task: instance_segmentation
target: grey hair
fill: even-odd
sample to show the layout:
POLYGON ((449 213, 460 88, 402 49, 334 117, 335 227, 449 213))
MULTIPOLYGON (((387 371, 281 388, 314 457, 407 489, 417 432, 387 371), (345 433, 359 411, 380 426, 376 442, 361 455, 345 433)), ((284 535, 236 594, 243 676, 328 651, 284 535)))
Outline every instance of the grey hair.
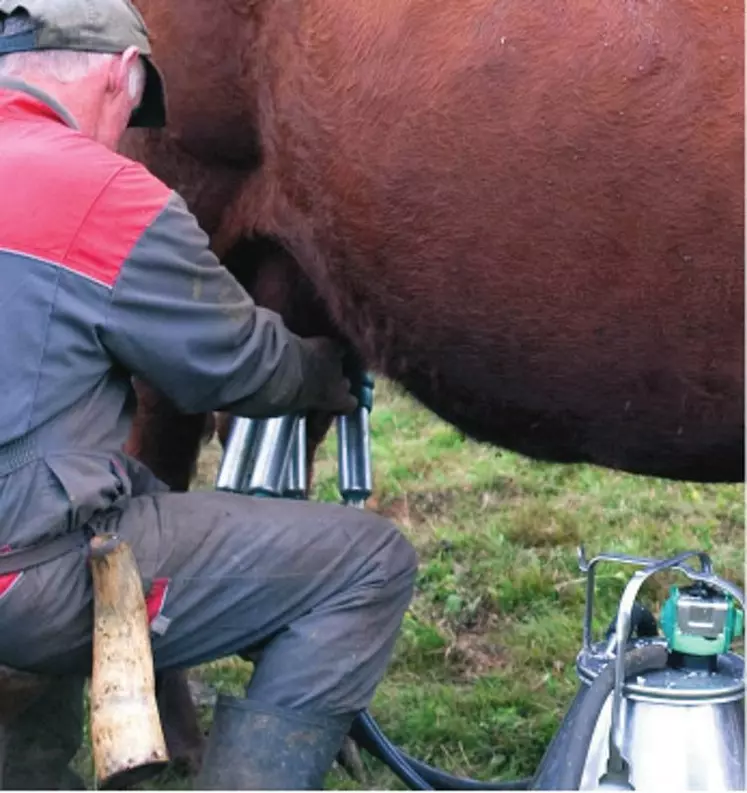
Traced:
MULTIPOLYGON (((84 78, 93 70, 114 59, 114 54, 68 50, 40 50, 19 52, 0 55, 0 77, 14 77, 41 76, 53 79, 61 83, 71 83, 84 78)), ((145 67, 139 59, 135 63, 135 68, 130 71, 128 89, 129 96, 134 102, 141 96, 146 80, 145 67)), ((33 29, 27 16, 19 14, 11 16, 0 22, 0 33, 7 35, 28 32, 33 29)))

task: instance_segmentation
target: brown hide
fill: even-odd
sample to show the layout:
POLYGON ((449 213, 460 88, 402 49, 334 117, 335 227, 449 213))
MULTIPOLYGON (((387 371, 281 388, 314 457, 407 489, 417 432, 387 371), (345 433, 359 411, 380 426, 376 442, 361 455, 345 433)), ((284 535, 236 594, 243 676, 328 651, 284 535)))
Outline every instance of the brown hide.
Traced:
MULTIPOLYGON (((154 53, 166 75, 171 117, 168 135, 132 136, 131 151, 183 194, 208 230, 218 253, 225 256, 242 236, 265 235, 279 240, 318 290, 328 315, 376 369, 396 379, 438 414, 478 439, 551 461, 584 461, 638 473, 699 480, 738 480, 743 473, 743 8, 704 2, 514 2, 510 0, 307 0, 302 3, 138 0, 154 36, 154 53)), ((251 285, 253 261, 245 261, 236 272, 251 285)))

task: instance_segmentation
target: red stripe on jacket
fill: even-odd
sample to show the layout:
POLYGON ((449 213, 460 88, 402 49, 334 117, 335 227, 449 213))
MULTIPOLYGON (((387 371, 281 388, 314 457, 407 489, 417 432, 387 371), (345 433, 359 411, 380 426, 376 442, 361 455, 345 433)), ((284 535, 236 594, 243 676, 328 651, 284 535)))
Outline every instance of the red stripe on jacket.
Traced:
POLYGON ((71 244, 62 263, 66 267, 110 286, 114 285, 122 266, 140 237, 163 209, 170 195, 171 191, 138 164, 128 164, 119 171, 106 187, 90 211, 71 244))
POLYGON ((112 151, 69 126, 44 103, 22 92, 0 88, 0 182, 3 198, 0 247, 43 259, 111 287, 137 240, 163 209, 172 191, 142 166, 112 151))
POLYGON ((145 598, 148 623, 152 623, 155 618, 161 614, 169 588, 170 578, 158 578, 153 580, 149 591, 145 598))
MULTIPOLYGON (((1 575, 0 576, 0 600, 11 591, 14 586, 23 575, 23 572, 15 572, 1 575)), ((8 545, 0 547, 0 555, 4 555, 8 553, 13 549, 8 545)))

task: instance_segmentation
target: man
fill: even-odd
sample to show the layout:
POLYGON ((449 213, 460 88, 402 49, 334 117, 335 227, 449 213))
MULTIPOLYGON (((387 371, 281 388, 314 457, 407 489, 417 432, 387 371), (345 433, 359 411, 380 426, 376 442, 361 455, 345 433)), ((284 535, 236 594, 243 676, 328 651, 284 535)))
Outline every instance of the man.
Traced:
MULTIPOLYGON (((0 664, 45 673, 82 677, 91 664, 92 596, 85 547, 93 531, 116 532, 133 547, 148 593, 156 669, 184 668, 245 650, 261 653, 244 698, 220 698, 198 787, 232 789, 319 788, 356 713, 367 706, 384 672, 413 589, 416 561, 413 549, 393 525, 371 514, 333 505, 257 499, 222 493, 170 493, 150 472, 122 452, 133 415, 132 376, 138 376, 171 398, 185 412, 225 409, 238 415, 265 416, 315 408, 343 412, 354 408, 337 347, 327 339, 300 340, 286 329, 277 315, 257 307, 208 249, 208 241, 182 200, 143 168, 113 151, 127 126, 163 126, 165 119, 163 92, 142 20, 128 0, 0 0, 0 452, 0 544, 11 550, 0 558, 0 664)), ((43 732, 63 723, 62 712, 79 710, 79 698, 55 689, 57 714, 34 727, 37 746, 53 740, 43 732)), ((16 738, 13 766, 23 766, 23 740, 16 738)), ((59 767, 48 786, 64 785, 59 767)))

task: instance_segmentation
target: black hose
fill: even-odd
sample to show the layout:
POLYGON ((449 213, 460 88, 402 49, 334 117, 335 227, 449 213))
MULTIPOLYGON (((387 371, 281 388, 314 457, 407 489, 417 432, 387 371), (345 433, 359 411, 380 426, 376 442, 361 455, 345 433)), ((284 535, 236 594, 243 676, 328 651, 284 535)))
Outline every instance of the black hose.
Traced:
MULTIPOLYGON (((625 640, 627 642, 632 636, 634 632, 638 638, 651 637, 656 637, 658 634, 658 628, 656 619, 650 611, 644 606, 636 602, 633 605, 631 613, 629 633, 625 640)), ((608 641, 615 634, 617 625, 617 613, 612 620, 606 632, 605 637, 608 641)))
POLYGON ((425 780, 415 771, 411 768, 401 755, 399 749, 386 737, 372 717, 367 711, 362 711, 355 719, 350 731, 350 735, 356 743, 383 763, 403 782, 412 790, 432 790, 425 780))
MULTIPOLYGON (((537 772, 532 789, 559 790, 579 790, 590 744, 601 710, 614 688, 615 678, 615 662, 613 658, 588 688, 584 688, 576 698, 549 747, 537 772)), ((625 656, 625 679, 645 672, 663 668, 667 665, 668 655, 667 647, 662 644, 649 644, 629 651, 625 656)))
POLYGON ((435 768, 406 754, 400 750, 401 756, 414 770, 437 790, 527 790, 532 781, 531 777, 524 778, 516 780, 485 782, 468 778, 454 776, 440 769, 435 768))
POLYGON ((357 716, 349 734, 358 745, 384 764, 412 790, 527 790, 532 778, 509 781, 491 782, 483 782, 467 778, 454 776, 407 755, 388 739, 371 715, 366 710, 357 716))

